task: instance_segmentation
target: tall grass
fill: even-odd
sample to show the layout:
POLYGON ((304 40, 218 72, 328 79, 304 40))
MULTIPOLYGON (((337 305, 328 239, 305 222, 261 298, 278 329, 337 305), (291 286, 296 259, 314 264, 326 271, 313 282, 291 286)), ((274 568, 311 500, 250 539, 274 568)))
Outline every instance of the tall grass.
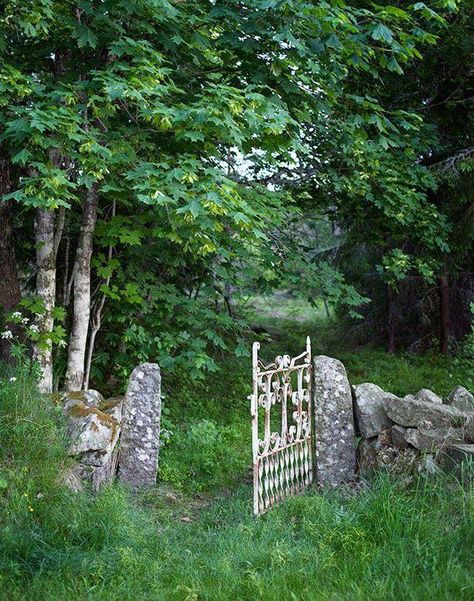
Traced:
POLYGON ((66 579, 93 567, 97 564, 105 564, 104 559, 115 556, 120 545, 134 539, 140 522, 139 513, 128 501, 126 494, 118 488, 112 488, 95 498, 87 492, 73 493, 63 484, 72 463, 68 457, 64 418, 61 408, 55 405, 49 397, 37 393, 31 364, 21 359, 18 367, 13 370, 4 366, 1 373, 0 398, 0 597, 9 599, 22 595, 32 582, 42 574, 57 573, 66 579))
POLYGON ((83 540, 73 538, 64 543, 61 550, 55 549, 51 560, 40 565, 20 565, 2 581, 2 591, 8 590, 10 599, 81 599, 116 600, 120 599, 207 600, 245 599, 376 600, 472 599, 474 589, 471 570, 473 535, 469 524, 468 495, 457 482, 439 477, 433 481, 414 481, 408 485, 384 475, 374 481, 370 489, 351 493, 313 493, 293 499, 259 519, 252 518, 249 505, 250 489, 242 487, 229 496, 216 500, 196 516, 181 506, 164 520, 161 512, 139 510, 125 504, 117 511, 117 493, 110 491, 96 503, 102 510, 95 518, 89 514, 89 530, 83 529, 83 540), (94 530, 98 525, 108 531, 107 541, 94 542, 94 530), (184 513, 191 521, 182 522, 184 513))
MULTIPOLYGON (((23 362, 13 371, 3 370, 0 379, 0 600, 221 600, 234 599, 383 600, 473 599, 473 486, 450 475, 396 477, 381 473, 365 487, 332 492, 315 490, 293 499, 257 520, 251 516, 251 488, 245 481, 249 466, 248 365, 229 360, 226 377, 186 386, 181 382, 168 391, 164 423, 173 433, 161 456, 162 478, 185 496, 159 488, 134 497, 115 484, 94 498, 87 490, 74 494, 62 484, 70 464, 62 412, 48 398, 37 394, 30 364, 23 362), (225 485, 226 491, 214 492, 225 485)), ((398 375, 398 393, 412 392, 414 384, 434 368, 429 364, 420 377, 414 363, 409 370, 391 366, 398 375)), ((348 372, 354 374, 359 360, 366 371, 361 377, 383 384, 382 360, 363 361, 359 353, 355 353, 348 372)), ((300 345, 301 330, 287 330, 286 335, 268 342, 269 352, 300 345)))

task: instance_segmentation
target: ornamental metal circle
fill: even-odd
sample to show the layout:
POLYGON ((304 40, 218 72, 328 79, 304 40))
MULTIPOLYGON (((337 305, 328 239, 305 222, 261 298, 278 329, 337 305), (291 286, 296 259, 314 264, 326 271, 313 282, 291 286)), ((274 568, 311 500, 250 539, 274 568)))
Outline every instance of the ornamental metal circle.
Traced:
POLYGON ((311 483, 313 478, 312 457, 311 394, 311 342, 307 336, 305 351, 293 358, 288 355, 277 356, 272 364, 265 365, 259 358, 260 343, 255 342, 252 349, 253 391, 249 397, 251 405, 254 496, 254 514, 259 515, 265 512, 278 502, 291 495, 298 494, 311 483))

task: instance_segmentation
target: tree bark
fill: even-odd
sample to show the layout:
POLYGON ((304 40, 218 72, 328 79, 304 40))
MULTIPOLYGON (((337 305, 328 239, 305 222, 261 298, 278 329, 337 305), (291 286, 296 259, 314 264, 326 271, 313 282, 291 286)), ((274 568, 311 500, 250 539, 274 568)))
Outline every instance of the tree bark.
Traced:
POLYGON ((74 296, 73 309, 73 321, 69 344, 67 369, 65 383, 66 390, 82 390, 84 380, 86 344, 89 325, 91 298, 91 271, 90 267, 93 243, 93 236, 97 219, 98 197, 97 188, 95 184, 87 193, 83 210, 83 216, 77 245, 74 269, 74 277, 73 292, 74 296))
POLYGON ((55 234, 54 245, 55 257, 55 261, 56 261, 64 229, 65 223, 65 207, 61 206, 58 211, 58 219, 55 234))
POLYGON ((396 349, 395 338, 395 314, 394 293, 393 288, 389 285, 387 285, 387 301, 388 323, 388 353, 394 354, 396 349))
MULTIPOLYGON (((103 292, 91 312, 92 312, 90 322, 91 331, 89 339, 89 343, 85 365, 85 373, 83 386, 86 391, 89 387, 92 360, 95 344, 96 337, 101 327, 102 312, 106 301, 106 296, 103 292)), ((116 202, 113 200, 111 215, 112 220, 116 214, 116 202)), ((108 261, 112 260, 113 249, 112 245, 109 245, 108 250, 108 261)), ((110 283, 111 276, 109 274, 103 284, 108 287, 110 283)))
POLYGON ((37 209, 35 219, 36 262, 37 270, 37 294, 44 304, 44 311, 39 324, 39 330, 42 337, 41 343, 34 346, 34 359, 39 363, 41 371, 38 387, 41 392, 52 392, 53 380, 53 367, 52 344, 47 335, 52 332, 54 325, 53 310, 55 305, 56 280, 54 236, 55 232, 55 216, 53 210, 43 209, 37 209))
POLYGON ((439 293, 440 319, 440 332, 439 349, 441 354, 448 355, 449 351, 450 320, 449 293, 447 273, 440 276, 438 289, 439 293))
MULTIPOLYGON (((21 299, 20 287, 16 265, 14 245, 14 237, 12 213, 12 201, 5 201, 1 198, 10 191, 10 164, 8 158, 0 158, 0 309, 7 313, 15 309, 21 299)), ((10 353, 11 347, 11 340, 0 338, 0 358, 6 362, 11 362, 12 358, 10 353)), ((7 328, 16 335, 18 327, 13 324, 6 323, 7 328)))
POLYGON ((233 318, 234 316, 232 305, 232 288, 230 284, 226 283, 225 285, 224 296, 224 300, 230 317, 233 318))

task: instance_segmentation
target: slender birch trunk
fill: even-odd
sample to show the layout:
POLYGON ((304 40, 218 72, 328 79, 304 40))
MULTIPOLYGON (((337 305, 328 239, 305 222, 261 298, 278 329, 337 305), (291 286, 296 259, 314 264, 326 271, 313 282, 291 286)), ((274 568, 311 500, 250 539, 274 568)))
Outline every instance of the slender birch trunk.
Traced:
MULTIPOLYGON (((8 158, 0 158, 0 311, 9 312, 16 308, 21 298, 20 287, 16 265, 12 212, 12 201, 4 201, 1 197, 10 191, 10 164, 8 158)), ((11 344, 8 339, 0 338, 0 358, 7 362, 12 360, 10 352, 11 344)), ((13 324, 6 324, 8 328, 15 333, 17 327, 13 324)))
POLYGON ((84 382, 85 360, 85 354, 89 324, 91 299, 91 271, 90 266, 92 253, 93 237, 97 218, 98 198, 97 189, 95 185, 87 192, 84 206, 81 227, 77 244, 74 273, 73 293, 74 297, 73 308, 73 320, 68 352, 68 360, 65 384, 66 390, 81 390, 84 382))
MULTIPOLYGON (((106 301, 106 296, 103 292, 91 311, 91 315, 90 324, 91 330, 89 339, 89 343, 85 365, 85 373, 83 386, 86 391, 89 387, 92 360, 95 344, 96 337, 101 327, 102 312, 106 301)), ((108 250, 108 258, 109 264, 112 258, 113 250, 112 245, 109 245, 108 250)), ((116 214, 116 202, 114 201, 112 205, 111 218, 112 220, 116 214)), ((109 274, 103 284, 108 287, 110 283, 111 276, 109 274)))
POLYGON ((34 358, 40 365, 41 373, 38 388, 43 392, 52 392, 53 380, 53 367, 52 344, 47 335, 52 332, 54 324, 53 311, 55 304, 56 278, 55 259, 55 218, 54 211, 46 209, 37 209, 35 219, 36 262, 37 272, 37 294, 43 302, 44 310, 39 326, 42 341, 34 346, 34 358))

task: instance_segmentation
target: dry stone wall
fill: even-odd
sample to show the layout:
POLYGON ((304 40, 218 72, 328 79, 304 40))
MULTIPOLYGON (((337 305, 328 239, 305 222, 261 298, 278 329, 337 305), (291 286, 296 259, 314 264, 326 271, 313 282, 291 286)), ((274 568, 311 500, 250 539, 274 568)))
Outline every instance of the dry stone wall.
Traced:
POLYGON ((314 358, 314 398, 316 466, 318 484, 335 486, 352 481, 358 476, 363 476, 375 468, 391 465, 404 469, 410 466, 432 473, 440 466, 456 467, 463 458, 474 457, 474 396, 462 386, 456 387, 444 400, 427 388, 401 398, 372 383, 361 384, 350 387, 344 367, 339 361, 328 357, 320 356, 314 358))
POLYGON ((81 392, 67 392, 62 395, 61 400, 67 419, 68 434, 70 441, 69 453, 76 461, 74 469, 65 476, 65 481, 71 488, 78 489, 85 483, 89 484, 94 492, 106 484, 112 481, 117 474, 120 480, 135 489, 145 486, 153 485, 157 479, 161 407, 161 377, 159 365, 146 363, 137 367, 132 373, 125 397, 113 397, 105 400, 99 392, 92 390, 81 392))
POLYGON ((461 458, 474 457, 474 396, 462 386, 456 387, 444 400, 428 389, 422 389, 418 393, 400 398, 370 383, 353 386, 356 423, 356 432, 361 438, 358 448, 358 464, 360 473, 363 474, 383 464, 390 464, 404 457, 408 457, 422 470, 424 466, 445 465, 455 463, 461 458))
MULTIPOLYGON (((455 465, 467 457, 474 457, 474 396, 462 386, 457 386, 444 400, 427 388, 401 398, 372 383, 365 383, 351 387, 343 363, 331 357, 316 356, 313 363, 314 429, 316 460, 316 480, 320 485, 335 486, 347 483, 379 466, 407 461, 430 472, 438 465, 455 465)), ((158 364, 144 363, 132 372, 125 397, 104 398, 95 390, 65 393, 61 398, 68 421, 71 454, 76 460, 75 469, 65 478, 72 488, 79 488, 85 480, 96 491, 116 477, 134 489, 155 484, 158 468, 161 403, 161 374, 158 364)))

